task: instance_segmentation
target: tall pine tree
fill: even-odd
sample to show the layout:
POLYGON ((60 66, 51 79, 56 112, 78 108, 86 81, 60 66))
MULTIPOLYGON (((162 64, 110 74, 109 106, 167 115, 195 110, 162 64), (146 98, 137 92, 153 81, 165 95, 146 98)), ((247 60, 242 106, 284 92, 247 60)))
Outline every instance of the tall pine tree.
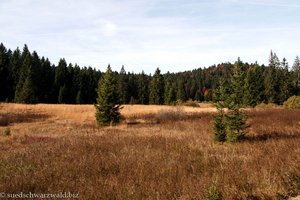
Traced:
POLYGON ((251 106, 253 107, 262 102, 263 102, 264 96, 264 86, 263 84, 264 80, 263 76, 263 72, 260 66, 256 63, 255 63, 254 67, 250 67, 247 72, 245 80, 244 92, 245 90, 244 99, 244 105, 251 106))
POLYGON ((279 81, 279 89, 280 93, 278 95, 279 103, 281 104, 288 99, 291 95, 291 89, 292 85, 290 75, 289 76, 288 64, 285 58, 283 58, 283 60, 281 64, 281 66, 277 73, 280 75, 278 75, 279 81))
POLYGON ((138 90, 139 102, 141 104, 148 104, 149 102, 149 81, 147 76, 144 72, 143 70, 142 73, 138 75, 137 86, 138 90))
POLYGON ((228 113, 226 114, 225 121, 226 126, 227 130, 227 140, 230 142, 236 142, 241 140, 245 138, 246 133, 245 129, 247 128, 246 122, 247 118, 245 114, 241 111, 242 106, 243 108, 244 88, 244 77, 243 64, 240 59, 239 57, 238 59, 234 66, 234 72, 231 79, 231 85, 230 83, 231 91, 228 100, 228 113))
POLYGON ((222 81, 218 89, 219 93, 219 102, 217 103, 218 113, 214 120, 213 126, 214 130, 214 138, 215 140, 223 142, 225 139, 230 142, 237 142, 245 138, 246 131, 244 130, 247 128, 246 121, 247 119, 245 114, 240 110, 243 105, 244 81, 243 64, 240 60, 239 57, 234 66, 234 71, 233 75, 231 79, 230 85, 231 91, 228 97, 225 92, 222 81), (225 115, 224 108, 227 107, 228 111, 225 115))
POLYGON ((8 98, 9 94, 9 84, 10 86, 9 77, 9 55, 7 50, 3 44, 1 42, 0 47, 0 88, 1 86, 0 93, 0 101, 4 101, 8 98))
POLYGON ((265 82, 264 80, 265 94, 266 98, 268 103, 278 103, 280 102, 278 93, 279 94, 280 93, 279 82, 278 73, 277 73, 280 66, 280 63, 278 58, 276 54, 271 51, 269 59, 269 65, 266 71, 265 82))
POLYGON ((19 78, 18 83, 16 87, 15 97, 15 101, 19 103, 36 103, 38 102, 37 93, 37 86, 35 83, 34 79, 36 74, 36 70, 32 60, 32 58, 31 54, 28 49, 27 45, 25 45, 23 49, 22 56, 22 66, 21 66, 19 78))
POLYGON ((124 68, 124 66, 122 66, 122 67, 119 74, 118 79, 118 92, 120 96, 119 99, 120 99, 120 103, 124 104, 128 103, 128 95, 129 97, 128 90, 128 78, 126 72, 124 68))
POLYGON ((292 66, 293 72, 293 80, 292 82, 293 86, 294 94, 299 95, 300 95, 300 60, 298 56, 297 56, 294 61, 293 68, 292 66))
POLYGON ((110 65, 109 65, 106 72, 99 82, 97 104, 95 105, 96 109, 96 120, 98 124, 105 126, 110 125, 114 125, 120 122, 121 118, 120 111, 121 108, 119 102, 119 95, 117 92, 117 81, 115 76, 111 69, 110 65))
POLYGON ((160 72, 160 70, 161 69, 157 68, 154 75, 153 76, 150 85, 150 104, 163 104, 164 102, 164 79, 160 72))

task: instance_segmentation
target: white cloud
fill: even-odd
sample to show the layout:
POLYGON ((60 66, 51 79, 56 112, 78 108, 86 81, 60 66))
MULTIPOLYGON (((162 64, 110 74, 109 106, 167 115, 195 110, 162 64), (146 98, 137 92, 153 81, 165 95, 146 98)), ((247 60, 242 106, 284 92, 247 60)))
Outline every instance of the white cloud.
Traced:
POLYGON ((115 24, 111 22, 108 21, 104 23, 103 27, 103 31, 105 36, 114 36, 117 32, 118 31, 117 28, 116 24, 115 24))

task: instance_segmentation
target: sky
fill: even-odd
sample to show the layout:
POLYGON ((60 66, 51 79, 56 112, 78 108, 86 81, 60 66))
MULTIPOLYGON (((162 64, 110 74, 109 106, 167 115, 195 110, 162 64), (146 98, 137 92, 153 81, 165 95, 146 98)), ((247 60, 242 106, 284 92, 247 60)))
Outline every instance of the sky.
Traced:
POLYGON ((281 60, 284 56, 291 66, 295 57, 300 54, 300 0, 294 0, 42 0, 0 0, 0 40, 7 48, 14 49, 18 46, 21 50, 26 43, 31 51, 36 51, 41 56, 48 57, 52 63, 57 64, 60 58, 64 58, 69 62, 82 66, 92 66, 102 71, 106 70, 109 63, 113 70, 119 71, 123 64, 126 71, 138 73, 143 70, 147 73, 153 73, 158 66, 164 74, 166 71, 176 72, 205 67, 224 62, 235 62, 239 56, 242 61, 250 63, 268 64, 268 58, 271 50, 277 54, 281 60))

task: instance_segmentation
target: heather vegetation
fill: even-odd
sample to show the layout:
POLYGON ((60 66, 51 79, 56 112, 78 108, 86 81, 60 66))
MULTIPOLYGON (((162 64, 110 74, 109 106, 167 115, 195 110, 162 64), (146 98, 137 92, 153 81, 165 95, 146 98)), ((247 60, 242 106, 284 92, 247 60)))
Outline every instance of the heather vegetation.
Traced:
POLYGON ((19 104, 0 104, 0 122, 4 121, 6 125, 0 125, 0 132, 5 133, 8 126, 11 134, 0 136, 0 190, 4 192, 20 192, 53 193, 64 191, 79 192, 79 199, 218 199, 286 199, 300 195, 300 159, 299 155, 300 147, 300 111, 289 109, 251 109, 247 111, 249 127, 246 139, 236 144, 214 142, 211 138, 213 131, 211 126, 216 110, 212 107, 204 107, 201 103, 199 108, 181 106, 125 105, 120 113, 127 118, 140 123, 128 124, 126 120, 113 127, 105 127, 97 126, 95 120, 95 108, 91 105, 64 105, 42 104, 31 105, 19 104), (13 113, 14 117, 6 114, 13 113))

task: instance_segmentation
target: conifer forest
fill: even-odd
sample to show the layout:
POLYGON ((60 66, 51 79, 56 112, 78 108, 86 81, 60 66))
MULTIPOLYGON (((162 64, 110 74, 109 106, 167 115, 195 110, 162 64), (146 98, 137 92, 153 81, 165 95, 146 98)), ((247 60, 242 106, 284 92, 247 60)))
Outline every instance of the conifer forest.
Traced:
MULTIPOLYGON (((126 72, 125 66, 120 66, 120 72, 115 71, 114 75, 117 81, 117 90, 120 104, 160 104, 173 105, 177 102, 184 102, 188 100, 199 101, 216 101, 218 98, 218 89, 220 84, 225 91, 233 90, 230 83, 234 68, 237 64, 241 65, 243 80, 240 93, 243 94, 243 106, 254 106, 261 103, 270 103, 281 104, 291 96, 300 94, 300 61, 297 55, 293 61, 288 62, 285 58, 278 57, 274 51, 269 54, 269 62, 267 66, 256 63, 250 63, 244 62, 238 58, 236 63, 222 63, 207 67, 200 67, 194 70, 168 73, 162 74, 159 68, 152 74, 126 72)), ((31 52, 26 44, 21 51, 19 48, 12 50, 6 47, 1 42, 0 47, 0 101, 4 102, 27 103, 32 104, 39 103, 92 104, 96 102, 98 84, 104 72, 100 71, 95 68, 78 66, 77 64, 68 63, 64 58, 60 59, 57 65, 53 64, 48 58, 41 56, 35 51, 31 52)))

